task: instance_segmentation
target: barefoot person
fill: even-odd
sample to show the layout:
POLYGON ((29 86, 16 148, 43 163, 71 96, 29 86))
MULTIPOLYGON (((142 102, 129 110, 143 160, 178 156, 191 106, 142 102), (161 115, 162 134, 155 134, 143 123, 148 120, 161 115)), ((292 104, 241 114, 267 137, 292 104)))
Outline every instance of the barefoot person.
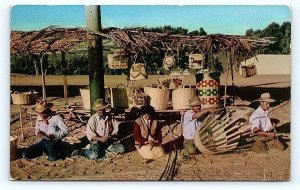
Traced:
POLYGON ((189 101, 189 105, 192 109, 184 113, 183 122, 183 131, 184 143, 184 147, 185 151, 189 154, 196 154, 199 152, 198 151, 194 143, 194 135, 197 128, 198 128, 205 117, 207 113, 213 112, 216 110, 213 108, 209 108, 201 109, 201 102, 197 96, 192 98, 189 101))
POLYGON ((161 126, 159 126, 157 120, 154 119, 155 111, 153 107, 149 105, 148 105, 141 107, 141 117, 135 120, 133 134, 134 132, 134 137, 136 145, 136 147, 140 155, 144 158, 144 162, 148 163, 149 162, 155 159, 157 159, 163 156, 164 155, 164 151, 161 146, 162 140, 161 126))
POLYGON ((102 99, 97 99, 94 103, 92 107, 93 110, 98 111, 89 119, 86 130, 87 137, 90 142, 89 148, 84 151, 83 154, 86 157, 90 159, 96 159, 108 156, 107 153, 108 152, 115 154, 123 153, 124 151, 124 146, 121 144, 117 143, 113 143, 113 139, 112 134, 114 128, 112 120, 112 117, 108 115, 108 113, 104 111, 107 107, 107 105, 104 105, 102 99))
POLYGON ((269 137, 273 138, 276 137, 276 133, 271 131, 274 129, 275 125, 275 123, 272 123, 270 117, 269 119, 268 111, 271 103, 275 102, 275 100, 271 98, 270 94, 268 93, 263 93, 259 99, 258 100, 256 100, 260 102, 260 106, 253 112, 249 120, 249 122, 251 125, 251 127, 252 133, 256 134, 260 136, 269 137))
POLYGON ((65 123, 62 118, 50 109, 54 105, 45 101, 40 102, 36 103, 35 111, 38 115, 35 127, 35 134, 42 139, 37 143, 32 145, 28 148, 22 153, 22 157, 27 159, 31 159, 40 156, 44 153, 48 155, 48 161, 54 161, 59 159, 61 150, 62 150, 61 145, 61 139, 68 135, 68 129, 65 123))

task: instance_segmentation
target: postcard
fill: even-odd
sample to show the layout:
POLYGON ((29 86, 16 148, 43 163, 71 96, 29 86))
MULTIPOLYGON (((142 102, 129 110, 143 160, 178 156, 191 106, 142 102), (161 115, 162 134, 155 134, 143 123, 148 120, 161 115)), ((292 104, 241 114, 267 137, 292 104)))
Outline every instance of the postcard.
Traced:
POLYGON ((170 5, 17 5, 11 7, 10 60, 10 96, 10 172, 11 180, 31 181, 42 180, 144 181, 290 181, 291 139, 291 13, 289 6, 277 5, 256 6, 252 5, 188 5, 182 6, 170 5))

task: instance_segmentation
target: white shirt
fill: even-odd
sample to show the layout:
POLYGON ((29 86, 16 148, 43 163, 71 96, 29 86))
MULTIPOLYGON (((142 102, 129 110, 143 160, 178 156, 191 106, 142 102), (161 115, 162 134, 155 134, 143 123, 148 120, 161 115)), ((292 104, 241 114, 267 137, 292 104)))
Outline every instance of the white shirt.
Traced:
POLYGON ((200 118, 196 119, 192 119, 192 116, 195 114, 191 109, 184 114, 183 123, 183 135, 185 139, 194 139, 194 135, 196 130, 200 125, 202 123, 200 118))
POLYGON ((35 127, 35 134, 37 135, 38 132, 41 131, 45 133, 47 135, 54 135, 55 137, 55 139, 61 139, 68 135, 68 129, 65 123, 61 117, 57 115, 53 115, 55 116, 50 116, 50 118, 48 120, 48 124, 46 124, 43 120, 41 116, 38 116, 37 119, 35 127))
POLYGON ((110 119, 107 115, 104 119, 100 117, 99 116, 96 112, 89 120, 87 126, 86 131, 87 137, 91 142, 92 137, 97 136, 106 137, 110 135, 109 128, 114 126, 112 126, 111 117, 110 119))
POLYGON ((268 111, 265 111, 259 106, 252 114, 249 120, 249 122, 251 125, 251 129, 252 131, 256 128, 260 130, 265 132, 270 131, 273 129, 271 122, 271 121, 268 115, 268 111))

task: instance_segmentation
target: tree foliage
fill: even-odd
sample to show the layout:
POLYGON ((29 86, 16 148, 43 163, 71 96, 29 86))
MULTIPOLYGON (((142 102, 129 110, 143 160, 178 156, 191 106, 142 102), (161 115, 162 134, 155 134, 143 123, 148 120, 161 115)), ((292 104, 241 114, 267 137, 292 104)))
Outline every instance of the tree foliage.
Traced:
POLYGON ((268 25, 265 29, 261 30, 257 30, 249 29, 246 32, 246 36, 257 37, 274 37, 274 39, 275 43, 271 45, 261 53, 270 54, 290 54, 291 50, 290 51, 291 37, 291 23, 289 22, 285 22, 284 21, 282 25, 277 24, 279 23, 272 22, 272 23, 268 25))

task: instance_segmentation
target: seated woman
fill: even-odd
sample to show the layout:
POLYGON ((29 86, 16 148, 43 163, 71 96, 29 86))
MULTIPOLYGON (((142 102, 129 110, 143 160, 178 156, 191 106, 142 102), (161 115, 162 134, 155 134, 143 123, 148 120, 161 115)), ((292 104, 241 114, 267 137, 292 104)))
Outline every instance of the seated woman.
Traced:
POLYGON ((153 107, 149 105, 148 105, 141 107, 141 117, 135 120, 133 132, 135 141, 136 147, 139 153, 144 159, 145 162, 148 163, 153 160, 161 157, 165 155, 164 151, 161 146, 162 140, 161 126, 159 126, 157 120, 154 120, 155 111, 153 107))

